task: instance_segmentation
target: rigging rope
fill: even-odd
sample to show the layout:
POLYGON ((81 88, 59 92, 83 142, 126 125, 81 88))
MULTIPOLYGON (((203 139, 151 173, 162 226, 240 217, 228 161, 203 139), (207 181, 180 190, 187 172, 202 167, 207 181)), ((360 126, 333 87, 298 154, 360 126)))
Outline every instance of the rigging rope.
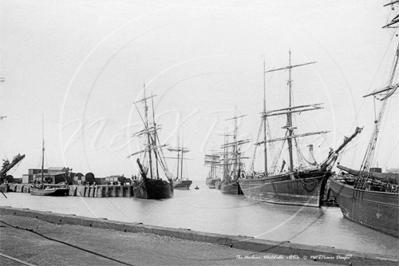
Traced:
MULTIPOLYGON (((250 168, 250 173, 253 173, 254 171, 254 164, 255 162, 257 149, 258 145, 255 145, 253 157, 250 168)), ((259 142, 259 139, 262 131, 263 125, 263 121, 261 118, 261 125, 260 125, 257 137, 256 142, 259 142)), ((266 144, 267 143, 263 144, 266 145, 266 144)))
MULTIPOLYGON (((281 156, 281 154, 283 150, 286 140, 285 138, 283 142, 282 140, 282 144, 280 149, 279 150, 278 154, 276 155, 272 165, 273 172, 276 173, 277 173, 277 166, 278 160, 281 156)), ((288 133, 289 132, 286 132, 286 136, 288 133)))
POLYGON ((297 151, 298 157, 298 161, 301 157, 302 160, 300 161, 302 162, 304 161, 310 165, 314 165, 313 166, 317 165, 317 162, 315 162, 313 163, 308 161, 302 153, 298 145, 297 140, 298 139, 294 138, 295 142, 295 144, 297 151))

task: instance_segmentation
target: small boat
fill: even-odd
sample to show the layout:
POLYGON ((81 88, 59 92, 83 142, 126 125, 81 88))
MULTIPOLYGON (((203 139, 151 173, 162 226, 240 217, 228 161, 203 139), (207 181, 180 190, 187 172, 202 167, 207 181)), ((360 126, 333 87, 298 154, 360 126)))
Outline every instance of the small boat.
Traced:
POLYGON ((198 190, 200 188, 197 186, 196 185, 195 190, 198 190))
MULTIPOLYGON (((41 178, 39 182, 35 181, 33 186, 30 190, 30 194, 34 196, 68 196, 69 194, 69 188, 66 182, 68 174, 68 172, 64 174, 64 178, 65 182, 64 183, 56 184, 46 183, 47 178, 44 178, 44 154, 45 150, 44 143, 44 122, 43 125, 43 131, 42 152, 41 177, 41 178)), ((51 178, 47 180, 52 180, 51 178)))
POLYGON ((31 195, 38 196, 68 196, 69 192, 69 190, 68 186, 64 185, 50 184, 46 184, 39 187, 32 187, 30 191, 31 195))
POLYGON ((312 104, 292 106, 292 97, 293 99, 291 73, 292 69, 298 67, 315 63, 315 62, 293 65, 291 63, 291 50, 289 53, 289 65, 284 67, 263 72, 265 73, 282 70, 288 70, 289 77, 288 84, 288 89, 289 93, 288 98, 289 102, 288 107, 276 110, 266 111, 266 91, 264 87, 263 111, 262 116, 261 130, 263 127, 263 140, 254 144, 258 145, 264 144, 264 171, 254 172, 254 160, 246 177, 238 179, 239 184, 246 198, 277 204, 319 207, 325 191, 327 180, 333 173, 331 169, 337 158, 339 153, 348 142, 358 134, 362 130, 358 128, 352 136, 344 141, 344 143, 335 151, 331 149, 327 157, 323 162, 319 164, 315 161, 308 161, 304 157, 297 144, 297 138, 327 133, 328 131, 312 132, 296 134, 297 127, 293 125, 293 114, 322 109, 321 104, 312 104), (286 162, 282 159, 282 166, 278 170, 277 163, 281 155, 284 146, 282 146, 274 159, 273 164, 269 174, 268 161, 268 151, 267 144, 281 141, 288 144, 288 170, 284 170, 286 162), (268 139, 266 130, 269 125, 268 120, 269 117, 281 117, 282 115, 285 119, 285 124, 282 128, 286 130, 284 137, 272 139, 268 139), (293 155, 294 145, 297 150, 298 160, 303 161, 303 164, 294 165, 293 155))
POLYGON ((144 137, 146 145, 144 150, 129 155, 128 158, 138 154, 143 154, 146 166, 141 163, 139 158, 136 159, 140 171, 139 176, 133 179, 132 183, 134 198, 149 199, 164 199, 173 197, 174 193, 173 180, 172 176, 168 171, 162 148, 167 145, 159 145, 159 138, 157 132, 159 129, 155 122, 154 106, 152 102, 153 120, 151 126, 148 117, 148 112, 147 99, 155 97, 153 96, 146 98, 145 93, 145 87, 144 90, 144 99, 134 103, 135 104, 140 102, 144 104, 144 120, 143 122, 145 129, 135 134, 137 135, 135 136, 144 137), (162 172, 165 176, 166 180, 161 177, 162 172))
POLYGON ((217 183, 220 184, 221 180, 218 176, 219 168, 220 162, 221 164, 221 160, 220 158, 221 156, 214 153, 213 153, 209 155, 205 155, 205 161, 204 165, 210 167, 210 170, 206 179, 206 185, 211 189, 215 189, 217 183))
MULTIPOLYGON (((374 130, 372 134, 359 170, 357 170, 340 165, 337 166, 341 171, 331 179, 331 189, 338 203, 344 217, 354 222, 395 237, 399 237, 399 173, 389 172, 383 173, 381 168, 372 167, 376 160, 375 152, 380 131, 382 129, 381 124, 387 109, 388 102, 399 87, 398 83, 394 84, 394 79, 397 78, 397 70, 399 58, 399 43, 395 52, 394 63, 389 81, 387 87, 375 91, 363 97, 373 96, 381 102, 379 112, 374 121, 374 130)), ((392 20, 386 27, 388 27, 399 24, 398 15, 396 19, 392 20)), ((391 147, 384 147, 384 150, 391 151, 391 147)), ((389 143, 395 143, 392 139, 389 143)), ((377 101, 373 101, 375 106, 377 101)))
POLYGON ((190 152, 189 151, 189 150, 183 147, 178 147, 174 148, 168 148, 169 151, 173 152, 177 152, 177 156, 176 158, 172 157, 173 159, 177 159, 177 172, 176 177, 173 181, 173 185, 175 189, 189 189, 192 183, 192 181, 187 178, 183 178, 183 163, 186 158, 184 158, 184 153, 190 152))

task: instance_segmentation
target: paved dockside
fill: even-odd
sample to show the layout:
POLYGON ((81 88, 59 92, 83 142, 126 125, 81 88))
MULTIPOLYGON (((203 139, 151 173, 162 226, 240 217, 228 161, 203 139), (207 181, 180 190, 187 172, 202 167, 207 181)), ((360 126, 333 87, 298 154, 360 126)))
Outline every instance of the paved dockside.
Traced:
POLYGON ((178 229, 144 225, 140 223, 127 223, 102 219, 90 218, 25 209, 6 207, 0 207, 0 265, 248 265, 378 265, 398 265, 399 257, 388 257, 374 254, 362 254, 344 250, 340 250, 329 247, 303 245, 286 242, 279 242, 256 239, 250 237, 225 235, 199 232, 186 229, 178 229))

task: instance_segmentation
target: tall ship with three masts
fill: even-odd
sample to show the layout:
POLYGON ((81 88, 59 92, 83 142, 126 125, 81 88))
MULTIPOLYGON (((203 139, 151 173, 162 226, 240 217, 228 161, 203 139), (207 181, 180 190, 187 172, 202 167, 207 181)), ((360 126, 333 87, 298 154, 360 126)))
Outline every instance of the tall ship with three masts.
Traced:
POLYGON ((174 194, 173 179, 171 174, 169 173, 162 149, 165 145, 161 145, 158 135, 159 128, 155 121, 155 117, 153 99, 154 96, 146 97, 144 87, 144 98, 141 100, 134 103, 135 105, 138 103, 143 103, 144 107, 144 113, 143 117, 139 111, 139 113, 143 123, 144 129, 136 134, 136 136, 144 138, 145 144, 145 148, 128 156, 129 157, 139 154, 143 154, 142 161, 138 158, 136 159, 139 169, 139 176, 132 181, 134 198, 151 199, 158 199, 171 198, 174 194), (150 124, 147 101, 148 99, 152 100, 152 121, 150 124))
POLYGON ((173 181, 173 185, 175 189, 189 189, 193 181, 188 179, 188 177, 184 178, 183 177, 183 164, 185 159, 186 161, 186 158, 184 158, 184 154, 189 152, 190 151, 186 148, 182 146, 178 146, 178 147, 171 148, 173 147, 168 148, 169 151, 177 153, 177 157, 173 159, 177 159, 177 169, 176 176, 173 181))
MULTIPOLYGON (((345 218, 392 236, 399 237, 399 172, 387 172, 383 173, 381 168, 375 167, 376 159, 377 139, 381 140, 380 131, 382 127, 382 122, 387 110, 389 102, 399 87, 398 76, 399 44, 397 45, 388 85, 364 96, 365 97, 373 96, 375 101, 374 106, 379 101, 379 110, 374 121, 374 129, 367 147, 360 169, 353 169, 340 165, 337 167, 342 171, 331 179, 331 189, 345 218)), ((395 15, 397 16, 388 24, 384 27, 399 27, 399 15, 395 15)), ((392 1, 389 5, 398 5, 399 1, 392 1)), ((391 148, 384 147, 387 151, 391 148)), ((390 143, 395 140, 391 138, 390 143)), ((394 106, 398 112, 397 106, 394 106)))
MULTIPOLYGON (((264 144, 264 171, 256 173, 253 169, 253 162, 250 171, 244 179, 239 179, 239 183, 245 197, 270 203, 289 205, 309 206, 318 207, 321 205, 321 199, 324 193, 327 179, 332 175, 331 169, 337 158, 338 154, 348 142, 360 132, 360 128, 349 138, 335 151, 331 149, 329 154, 325 160, 319 164, 311 162, 306 166, 300 165, 294 166, 293 153, 293 146, 297 147, 297 154, 300 155, 302 160, 306 161, 299 149, 297 138, 326 133, 326 131, 315 132, 299 134, 295 133, 296 128, 293 124, 293 114, 322 109, 321 104, 313 104, 293 106, 292 97, 293 99, 291 73, 293 68, 313 64, 314 62, 295 65, 291 65, 291 52, 289 52, 289 65, 284 67, 263 72, 267 73, 282 70, 288 70, 289 75, 288 84, 288 107, 276 110, 266 111, 266 91, 264 87, 264 98, 261 128, 263 128, 263 140, 256 143, 256 145, 264 144), (288 145, 288 169, 284 171, 285 163, 285 159, 281 168, 278 170, 275 163, 273 171, 269 173, 268 164, 268 155, 267 144, 272 142, 283 141, 282 150, 286 142, 288 145), (281 128, 285 129, 285 136, 275 139, 268 139, 266 132, 268 121, 267 119, 274 116, 286 116, 286 124, 281 128)), ((265 84, 265 74, 264 76, 264 86, 265 84)), ((276 163, 278 158, 274 158, 276 163)))
POLYGON ((205 155, 204 161, 204 165, 210 167, 210 169, 206 178, 206 185, 211 189, 215 189, 216 187, 216 183, 221 182, 221 178, 219 177, 220 171, 221 155, 218 154, 213 152, 214 153, 205 155))
MULTIPOLYGON (((225 143, 222 147, 223 151, 223 156, 221 165, 223 170, 223 179, 220 184, 220 189, 222 193, 229 194, 234 194, 236 195, 243 194, 239 184, 238 179, 244 176, 245 171, 244 166, 243 159, 246 159, 242 156, 241 147, 242 145, 249 142, 249 140, 237 140, 238 127, 237 126, 237 119, 244 116, 236 116, 228 120, 234 119, 235 121, 233 138, 233 142, 228 142, 226 139, 225 143)), ((226 138, 228 135, 226 134, 226 138)))

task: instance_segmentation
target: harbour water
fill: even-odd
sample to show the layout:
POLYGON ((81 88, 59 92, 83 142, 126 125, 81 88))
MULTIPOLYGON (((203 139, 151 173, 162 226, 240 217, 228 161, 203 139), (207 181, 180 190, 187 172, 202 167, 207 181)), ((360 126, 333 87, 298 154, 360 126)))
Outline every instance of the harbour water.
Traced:
POLYGON ((399 239, 386 235, 344 219, 339 208, 335 207, 325 207, 319 208, 288 206, 269 204, 246 199, 241 195, 226 195, 217 190, 208 189, 205 185, 199 184, 200 190, 176 190, 173 198, 165 200, 145 200, 130 198, 114 198, 64 197, 48 197, 32 196, 26 193, 6 193, 7 199, 0 194, 0 205, 21 208, 90 217, 96 217, 125 222, 140 222, 147 225, 153 225, 177 228, 187 228, 198 231, 234 235, 250 236, 256 238, 312 245, 318 245, 334 247, 338 249, 346 249, 354 251, 396 256, 399 248, 399 239))

